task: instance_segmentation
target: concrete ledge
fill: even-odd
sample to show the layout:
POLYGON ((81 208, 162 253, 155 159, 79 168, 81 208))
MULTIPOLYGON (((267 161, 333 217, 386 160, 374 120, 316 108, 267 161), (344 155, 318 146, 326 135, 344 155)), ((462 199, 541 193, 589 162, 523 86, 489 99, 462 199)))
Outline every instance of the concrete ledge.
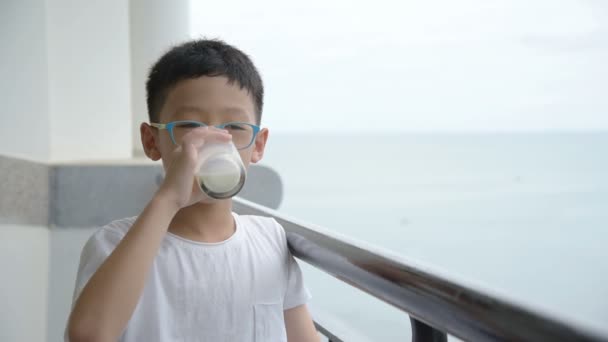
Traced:
POLYGON ((0 156, 0 223, 8 223, 32 225, 47 225, 49 220, 49 166, 41 163, 23 160, 10 157, 0 156))
POLYGON ((162 178, 162 170, 161 166, 129 165, 63 165, 53 167, 51 173, 50 192, 51 196, 50 205, 50 227, 87 227, 104 225, 110 220, 139 214, 157 189, 157 181, 162 178))
MULTIPOLYGON (((0 197, 0 222, 39 225, 46 225, 52 228, 69 227, 93 227, 103 225, 114 219, 138 215, 162 182, 163 172, 161 165, 135 161, 131 162, 67 163, 51 165, 27 161, 0 155, 0 175, 2 175, 0 197)), ((281 203, 283 187, 280 176, 268 166, 252 165, 249 170, 246 184, 239 196, 270 208, 277 209, 281 203)))

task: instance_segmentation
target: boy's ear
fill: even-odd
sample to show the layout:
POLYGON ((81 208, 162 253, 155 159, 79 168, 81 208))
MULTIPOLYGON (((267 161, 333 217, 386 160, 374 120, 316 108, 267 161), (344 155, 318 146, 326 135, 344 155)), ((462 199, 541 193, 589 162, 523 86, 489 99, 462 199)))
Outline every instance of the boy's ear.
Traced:
POLYGON ((254 147, 253 152, 251 158, 251 163, 256 163, 260 161, 263 157, 266 143, 268 138, 269 132, 267 128, 263 128, 257 135, 254 142, 254 147))
POLYGON ((156 141, 156 135, 155 128, 144 122, 140 126, 140 132, 142 145, 145 153, 147 157, 154 161, 161 159, 161 154, 157 146, 156 141))

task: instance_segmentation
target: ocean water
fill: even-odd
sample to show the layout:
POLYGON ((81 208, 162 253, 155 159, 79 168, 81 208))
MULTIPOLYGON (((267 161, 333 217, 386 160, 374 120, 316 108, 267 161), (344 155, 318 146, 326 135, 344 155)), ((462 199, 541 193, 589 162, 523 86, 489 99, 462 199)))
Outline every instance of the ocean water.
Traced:
MULTIPOLYGON (((441 134, 337 135, 279 135, 270 136, 264 160, 281 174, 284 184, 284 198, 280 210, 289 215, 391 250, 408 258, 415 259, 537 309, 599 331, 608 332, 608 170, 608 133, 441 134)), ((397 310, 301 262, 304 271, 306 284, 313 294, 312 309, 321 310, 349 328, 362 341, 402 341, 410 337, 409 318, 397 310)))

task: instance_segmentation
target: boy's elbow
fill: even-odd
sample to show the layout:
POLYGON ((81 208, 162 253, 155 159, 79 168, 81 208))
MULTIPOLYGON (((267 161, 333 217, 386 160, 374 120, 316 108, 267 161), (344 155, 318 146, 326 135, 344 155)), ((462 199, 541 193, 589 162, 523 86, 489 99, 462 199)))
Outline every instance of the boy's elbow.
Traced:
POLYGON ((69 321, 67 326, 66 333, 67 341, 72 342, 94 342, 111 341, 111 339, 106 336, 103 336, 103 332, 93 321, 92 324, 87 323, 86 320, 78 319, 71 317, 69 321))
POLYGON ((72 342, 89 342, 100 341, 94 333, 94 332, 72 324, 70 324, 67 329, 67 341, 72 342))
POLYGON ((95 341, 95 335, 80 327, 78 327, 71 324, 67 326, 66 337, 66 342, 85 342, 95 341))

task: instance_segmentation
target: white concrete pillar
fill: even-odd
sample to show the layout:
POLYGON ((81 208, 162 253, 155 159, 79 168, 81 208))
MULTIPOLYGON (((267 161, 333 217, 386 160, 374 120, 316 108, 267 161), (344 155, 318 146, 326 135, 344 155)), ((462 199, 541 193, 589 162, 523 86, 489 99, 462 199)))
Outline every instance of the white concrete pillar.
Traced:
POLYGON ((45 160, 50 157, 50 142, 48 100, 47 52, 45 0, 7 0, 0 2, 0 41, 2 45, 0 56, 0 124, 0 154, 30 159, 45 160))
POLYGON ((49 99, 51 138, 51 160, 99 159, 122 159, 131 157, 130 76, 129 28, 128 4, 123 0, 85 1, 72 0, 47 0, 47 27, 49 86, 49 99))
MULTIPOLYGON (((132 153, 130 87, 129 5, 125 0, 1 0, 0 8, 0 104, 0 154, 44 162, 53 162, 61 160, 116 159, 130 158, 132 153)), ((9 222, 0 226, 0 272, 6 275, 0 285, 1 301, 5 309, 0 316, 0 341, 43 341, 50 334, 52 342, 60 339, 65 322, 48 303, 50 270, 49 231, 45 221, 34 224, 9 222)), ((17 174, 10 182, 10 187, 20 188, 13 193, 22 194, 32 184, 23 179, 24 174, 17 174)), ((46 195, 36 211, 47 211, 49 206, 46 195)), ((15 171, 10 166, 0 174, 6 179, 15 171)), ((49 173, 38 176, 47 184, 49 173)), ((17 204, 30 198, 16 198, 17 204)), ((5 181, 0 192, 8 189, 5 181)), ((40 188, 41 193, 49 190, 40 188)))
POLYGON ((161 0, 130 0, 131 73, 132 125, 133 156, 139 156, 144 155, 140 140, 139 125, 148 120, 145 92, 145 84, 150 67, 161 55, 171 47, 186 40, 190 37, 189 11, 189 0, 175 0, 171 1, 161 0))
POLYGON ((129 5, 123 0, 91 1, 65 0, 7 0, 0 3, 0 36, 3 46, 0 56, 0 100, 3 105, 0 129, 0 154, 46 161, 69 160, 130 158, 132 149, 131 142, 129 22, 129 5))

